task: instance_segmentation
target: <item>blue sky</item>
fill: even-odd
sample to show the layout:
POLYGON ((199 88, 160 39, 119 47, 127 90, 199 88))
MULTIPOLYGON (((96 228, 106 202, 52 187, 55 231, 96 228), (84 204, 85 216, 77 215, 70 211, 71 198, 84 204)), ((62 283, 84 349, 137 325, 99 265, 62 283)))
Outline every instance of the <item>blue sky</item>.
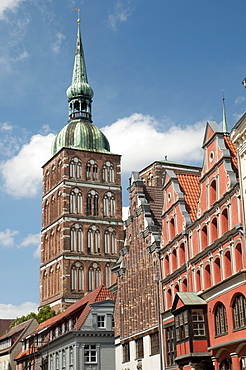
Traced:
POLYGON ((0 317, 15 317, 36 309, 39 301, 39 251, 41 220, 41 167, 50 157, 50 147, 53 137, 67 123, 67 99, 65 93, 71 81, 77 28, 75 7, 81 8, 81 27, 89 82, 95 93, 93 108, 93 122, 108 136, 112 151, 122 155, 122 173, 124 192, 124 206, 128 206, 127 185, 131 170, 139 170, 153 161, 163 159, 166 154, 168 159, 193 164, 202 164, 201 144, 206 121, 211 119, 221 124, 222 116, 221 100, 224 89, 229 129, 245 110, 246 92, 241 82, 246 75, 245 24, 246 4, 244 0, 171 1, 161 0, 76 0, 1 0, 0 5, 0 195, 1 212, 0 233, 1 268, 0 273, 0 317))

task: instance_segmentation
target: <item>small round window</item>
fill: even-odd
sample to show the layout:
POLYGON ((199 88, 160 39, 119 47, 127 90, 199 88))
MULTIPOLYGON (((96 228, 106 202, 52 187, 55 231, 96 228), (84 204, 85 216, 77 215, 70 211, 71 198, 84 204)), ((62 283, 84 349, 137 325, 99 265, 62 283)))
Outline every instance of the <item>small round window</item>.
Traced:
POLYGON ((210 153, 209 160, 210 158, 210 161, 211 163, 214 159, 214 153, 212 150, 210 153))

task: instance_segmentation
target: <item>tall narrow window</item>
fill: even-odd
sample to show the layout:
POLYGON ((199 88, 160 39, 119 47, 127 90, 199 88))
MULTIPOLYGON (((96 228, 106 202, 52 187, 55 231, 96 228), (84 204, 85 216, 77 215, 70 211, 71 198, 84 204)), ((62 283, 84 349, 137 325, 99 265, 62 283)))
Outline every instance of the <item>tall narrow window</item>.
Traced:
POLYGON ((216 180, 213 180, 210 185, 210 205, 211 205, 215 202, 217 197, 216 194, 216 180))
POLYGON ((95 231, 94 235, 95 239, 95 253, 100 253, 100 233, 98 229, 96 230, 95 231))
POLYGON ((213 243, 218 237, 217 221, 217 217, 214 217, 212 221, 210 226, 211 236, 211 243, 213 243))
POLYGON ((71 233, 71 251, 76 251, 77 247, 76 246, 76 229, 73 227, 72 226, 71 233))
POLYGON ((111 284, 111 271, 110 266, 111 265, 107 264, 105 270, 105 277, 106 287, 108 288, 111 284))
POLYGON ((175 227, 174 218, 172 218, 169 223, 169 230, 170 236, 170 240, 174 238, 175 234, 175 227))
POLYGON ((221 258, 217 257, 214 262, 213 267, 214 267, 213 271, 214 281, 215 284, 219 283, 221 280, 221 274, 220 259, 221 258))
POLYGON ((227 334, 228 330, 227 322, 226 311, 225 307, 221 302, 217 307, 215 311, 215 322, 216 336, 223 335, 227 334))
POLYGON ((103 210, 104 216, 108 216, 108 199, 107 195, 105 195, 103 201, 103 210))
POLYGON ((77 174, 77 178, 80 179, 82 178, 82 164, 80 160, 77 164, 77 172, 76 170, 77 174))
POLYGON ((211 287, 211 275, 210 266, 208 263, 204 269, 204 288, 207 289, 211 287))
POLYGON ((89 273, 89 291, 92 291, 94 288, 94 276, 93 269, 91 266, 89 269, 88 275, 89 273))
POLYGON ((116 235, 114 231, 112 234, 112 254, 116 254, 117 250, 116 252, 116 235))
POLYGON ((72 160, 70 161, 69 170, 69 174, 71 178, 75 177, 75 165, 74 160, 72 160))
POLYGON ((208 245, 207 227, 206 225, 204 226, 203 227, 201 231, 201 242, 202 250, 206 248, 208 245))
POLYGON ((84 271, 82 263, 80 261, 76 261, 73 265, 71 269, 71 288, 74 292, 75 291, 79 292, 84 290, 84 271))
POLYGON ((78 250, 79 252, 83 251, 83 231, 81 227, 78 229, 78 250))
POLYGON ((221 235, 225 235, 223 234, 228 231, 229 227, 228 222, 228 211, 226 207, 222 212, 221 215, 221 235))
POLYGON ((101 271, 99 267, 96 269, 96 288, 100 286, 101 282, 101 271))
POLYGON ((102 170, 102 178, 103 182, 114 182, 114 167, 111 163, 107 161, 108 162, 104 163, 102 170))
POLYGON ((87 216, 91 216, 90 215, 94 216, 98 216, 98 195, 96 191, 94 190, 92 190, 88 193, 87 198, 87 216))
POLYGON ((83 231, 82 227, 78 224, 77 223, 72 226, 70 234, 70 249, 73 253, 73 251, 79 252, 83 251, 83 231))
POLYGON ((104 236, 105 242, 105 252, 106 254, 110 253, 110 244, 109 233, 110 232, 106 231, 104 236))
POLYGON ((94 164, 93 169, 93 180, 98 180, 98 168, 97 164, 94 164))
POLYGON ((234 330, 235 329, 237 330, 243 328, 246 326, 246 313, 245 311, 246 307, 246 302, 245 297, 241 294, 240 294, 235 297, 232 307, 233 313, 234 330))
POLYGON ((229 250, 227 251, 226 252, 224 256, 224 264, 223 268, 224 272, 224 277, 226 278, 230 276, 231 276, 232 272, 231 259, 231 254, 229 250))
POLYGON ((115 216, 115 198, 112 196, 111 195, 110 202, 110 215, 111 217, 115 216))
POLYGON ((239 271, 243 268, 242 259, 242 247, 240 243, 238 243, 235 248, 235 258, 236 266, 236 270, 239 271))

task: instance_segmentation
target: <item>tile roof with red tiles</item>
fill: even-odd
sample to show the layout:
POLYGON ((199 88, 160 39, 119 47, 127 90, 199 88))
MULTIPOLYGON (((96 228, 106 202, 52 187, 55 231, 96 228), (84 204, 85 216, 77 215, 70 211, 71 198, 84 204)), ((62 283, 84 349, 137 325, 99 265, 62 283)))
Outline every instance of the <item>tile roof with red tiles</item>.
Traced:
POLYGON ((227 148, 230 152, 232 163, 233 169, 235 172, 238 179, 238 166, 237 153, 235 145, 233 144, 228 135, 224 135, 225 144, 227 148))
MULTIPOLYGON (((51 327, 57 325, 64 320, 68 318, 77 312, 80 311, 78 319, 74 325, 73 330, 80 329, 87 317, 91 309, 90 304, 103 301, 108 299, 115 300, 115 296, 103 285, 102 285, 97 288, 70 306, 63 312, 39 324, 39 325, 33 334, 35 335, 42 331, 51 327)), ((19 359, 28 355, 32 354, 39 350, 37 349, 31 348, 19 353, 15 359, 19 359)))
POLYGON ((109 290, 103 284, 96 289, 89 293, 79 300, 70 306, 63 312, 43 322, 37 327, 36 332, 37 332, 45 328, 55 324, 61 321, 77 311, 83 307, 83 310, 76 325, 79 329, 84 322, 90 311, 90 304, 96 302, 102 301, 108 299, 115 300, 115 298, 109 290))
POLYGON ((200 193, 200 182, 199 184, 200 175, 188 174, 180 173, 176 173, 180 187, 181 191, 183 192, 187 211, 189 214, 192 222, 195 221, 197 212, 197 206, 200 193))

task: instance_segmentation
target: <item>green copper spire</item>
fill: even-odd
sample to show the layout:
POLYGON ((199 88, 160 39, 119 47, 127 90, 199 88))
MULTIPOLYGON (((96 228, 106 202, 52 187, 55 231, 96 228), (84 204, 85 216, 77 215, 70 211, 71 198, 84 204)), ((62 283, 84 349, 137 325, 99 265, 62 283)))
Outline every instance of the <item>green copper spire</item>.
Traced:
POLYGON ((81 37, 80 24, 80 19, 78 19, 78 27, 76 47, 76 51, 74 65, 72 80, 72 84, 67 90, 67 96, 69 100, 69 119, 83 118, 92 122, 91 117, 91 107, 92 99, 94 94, 92 89, 88 83, 86 68, 83 49, 81 37))
POLYGON ((223 119, 223 123, 222 128, 224 133, 228 133, 229 132, 228 129, 227 119, 226 116, 225 101, 224 95, 223 94, 222 103, 222 109, 223 119))
POLYGON ((93 94, 93 90, 88 83, 85 63, 80 30, 80 20, 78 20, 78 28, 75 60, 72 80, 72 84, 67 90, 69 109, 69 117, 68 124, 62 128, 53 141, 52 150, 52 156, 64 148, 68 148, 103 153, 110 153, 110 145, 105 135, 92 123, 91 114, 91 106, 93 94))

